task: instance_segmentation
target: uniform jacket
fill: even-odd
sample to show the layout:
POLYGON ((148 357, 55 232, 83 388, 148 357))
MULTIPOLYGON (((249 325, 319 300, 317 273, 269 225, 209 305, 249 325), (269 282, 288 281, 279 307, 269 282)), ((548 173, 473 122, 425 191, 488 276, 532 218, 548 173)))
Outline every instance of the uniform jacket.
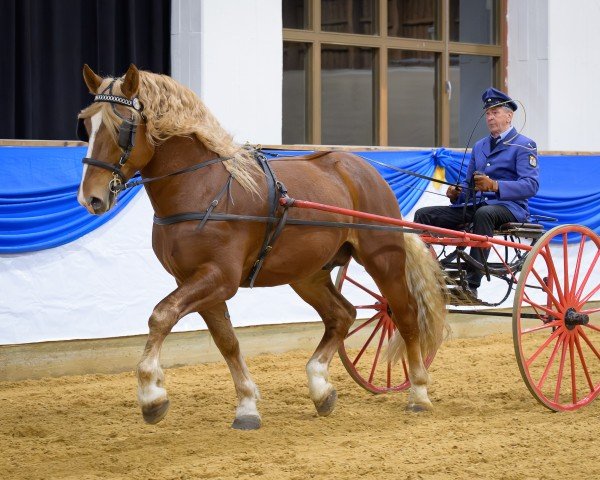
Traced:
MULTIPOLYGON (((519 222, 527 221, 529 216, 528 199, 537 193, 539 186, 539 170, 537 158, 537 147, 534 141, 518 133, 513 127, 502 141, 490 152, 490 135, 475 143, 466 175, 466 180, 460 184, 463 188, 467 186, 475 171, 482 172, 494 180, 498 181, 498 192, 477 192, 477 202, 481 200, 482 194, 487 205, 502 205, 507 207, 519 222)), ((452 206, 457 207, 465 205, 466 193, 464 189, 452 206)), ((471 194, 469 204, 473 204, 473 198, 471 194)))

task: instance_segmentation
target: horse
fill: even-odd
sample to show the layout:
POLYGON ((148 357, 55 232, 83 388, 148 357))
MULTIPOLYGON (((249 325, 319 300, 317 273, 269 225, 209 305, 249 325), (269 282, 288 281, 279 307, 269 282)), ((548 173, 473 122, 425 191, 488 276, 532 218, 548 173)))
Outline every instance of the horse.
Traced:
POLYGON ((113 207, 119 193, 138 171, 155 213, 152 237, 153 251, 167 272, 174 277, 177 287, 154 307, 148 322, 149 335, 137 369, 137 397, 145 423, 156 424, 166 416, 170 403, 160 362, 161 345, 179 319, 192 312, 199 312, 230 370, 238 400, 232 428, 246 430, 259 429, 262 421, 257 406, 259 391, 250 374, 240 349, 226 305, 240 287, 288 285, 319 314, 324 324, 324 335, 306 365, 309 395, 320 417, 332 414, 338 395, 328 376, 331 360, 355 319, 357 311, 332 284, 331 270, 353 258, 366 269, 388 301, 399 334, 388 354, 407 358, 411 387, 406 408, 414 412, 433 408, 427 394, 428 376, 423 359, 439 348, 446 327, 442 272, 419 237, 405 232, 355 229, 350 224, 338 229, 317 224, 321 221, 355 223, 349 216, 302 209, 287 209, 276 201, 288 192, 303 199, 400 219, 401 215, 396 198, 386 182, 368 162, 350 153, 330 151, 268 161, 258 161, 256 151, 235 143, 195 93, 168 76, 140 70, 132 63, 123 77, 101 77, 84 64, 83 79, 95 101, 78 114, 78 133, 88 144, 77 201, 93 215, 102 215, 113 207), (233 221, 259 217, 265 221, 233 221))

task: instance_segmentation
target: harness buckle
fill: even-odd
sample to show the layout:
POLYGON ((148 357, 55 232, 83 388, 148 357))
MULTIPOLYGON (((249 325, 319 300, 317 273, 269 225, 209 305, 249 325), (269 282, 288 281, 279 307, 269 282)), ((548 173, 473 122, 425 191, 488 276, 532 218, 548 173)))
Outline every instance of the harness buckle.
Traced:
POLYGON ((109 183, 109 189, 112 193, 116 195, 117 194, 123 189, 122 186, 122 182, 120 177, 115 173, 113 173, 113 177, 109 183))

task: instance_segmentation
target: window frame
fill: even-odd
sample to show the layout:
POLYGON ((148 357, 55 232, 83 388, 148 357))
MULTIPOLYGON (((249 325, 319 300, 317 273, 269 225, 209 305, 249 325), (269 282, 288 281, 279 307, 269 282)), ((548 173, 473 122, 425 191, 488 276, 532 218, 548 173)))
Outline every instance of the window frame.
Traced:
POLYGON ((494 57, 494 86, 506 89, 507 53, 507 0, 497 0, 495 14, 498 24, 495 29, 497 38, 495 44, 478 44, 449 41, 450 0, 439 0, 437 16, 439 20, 439 40, 431 40, 396 37, 387 35, 388 14, 388 0, 375 0, 375 15, 377 22, 373 29, 379 34, 353 34, 321 31, 321 0, 306 0, 307 22, 308 28, 304 30, 283 28, 283 42, 300 42, 308 45, 308 57, 306 75, 306 103, 305 110, 307 144, 321 144, 322 135, 321 74, 321 48, 323 44, 343 45, 373 48, 375 57, 373 73, 373 145, 388 147, 388 49, 395 49, 432 52, 437 53, 439 60, 439 71, 436 89, 435 137, 437 146, 448 146, 450 142, 450 117, 449 84, 449 69, 450 55, 456 54, 480 55, 494 57))

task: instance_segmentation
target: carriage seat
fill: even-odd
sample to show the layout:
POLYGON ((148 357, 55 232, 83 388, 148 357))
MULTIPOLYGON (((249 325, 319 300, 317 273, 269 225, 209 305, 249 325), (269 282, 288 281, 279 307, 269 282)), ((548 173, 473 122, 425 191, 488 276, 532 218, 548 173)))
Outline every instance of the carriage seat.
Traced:
POLYGON ((538 223, 513 222, 509 222, 500 226, 494 233, 494 235, 511 235, 532 238, 540 238, 545 232, 543 225, 538 223))

